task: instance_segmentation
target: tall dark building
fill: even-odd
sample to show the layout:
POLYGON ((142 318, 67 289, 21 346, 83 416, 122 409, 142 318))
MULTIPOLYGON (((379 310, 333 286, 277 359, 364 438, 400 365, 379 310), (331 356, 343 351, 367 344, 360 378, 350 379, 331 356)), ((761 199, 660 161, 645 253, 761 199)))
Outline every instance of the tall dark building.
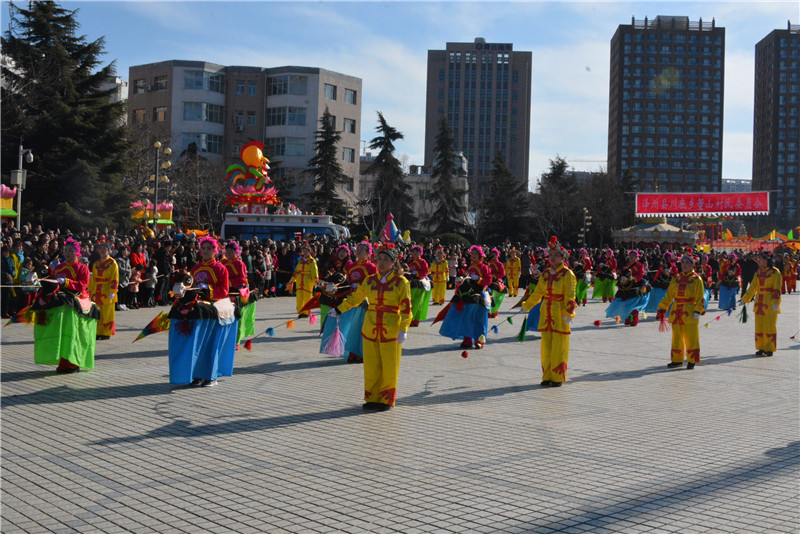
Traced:
POLYGON ((753 190, 773 191, 770 196, 771 212, 788 224, 798 225, 798 207, 800 203, 800 190, 797 185, 800 179, 800 54, 800 26, 787 23, 787 29, 772 31, 755 46, 754 130, 753 137, 753 190))
POLYGON ((435 143, 441 117, 445 117, 455 141, 457 151, 462 152, 469 162, 468 175, 471 203, 475 203, 487 195, 493 161, 498 150, 503 154, 510 169, 527 188, 529 172, 530 117, 532 60, 532 52, 514 52, 511 43, 487 43, 483 38, 476 38, 473 43, 446 43, 446 50, 428 50, 425 147, 425 166, 433 165, 435 143))
POLYGON ((693 21, 681 16, 659 16, 652 20, 632 20, 631 25, 620 25, 611 40, 610 86, 608 147, 608 173, 619 178, 628 170, 639 179, 639 191, 654 191, 657 185, 659 191, 719 191, 721 183, 723 116, 725 29, 715 26, 715 22, 693 21))

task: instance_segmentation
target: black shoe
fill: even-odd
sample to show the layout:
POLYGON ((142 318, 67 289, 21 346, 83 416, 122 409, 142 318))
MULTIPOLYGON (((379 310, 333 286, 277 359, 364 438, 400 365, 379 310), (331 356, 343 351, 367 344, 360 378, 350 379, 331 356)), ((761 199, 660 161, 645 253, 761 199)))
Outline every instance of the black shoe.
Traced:
POLYGON ((773 356, 773 352, 769 351, 767 351, 763 354, 768 357, 769 357, 773 356))
POLYGON ((373 410, 381 412, 390 410, 394 407, 393 406, 386 404, 380 403, 376 403, 379 405, 373 410))
POLYGON ((298 314, 298 319, 309 318, 309 315, 303 314, 298 314))
POLYGON ((194 387, 201 386, 204 380, 201 378, 194 378, 190 384, 190 386, 194 387))
POLYGON ((350 354, 348 357, 347 362, 349 364, 359 364, 363 363, 363 358, 358 356, 354 354, 350 354))
POLYGON ((382 405, 381 403, 371 402, 365 402, 361 407, 365 410, 376 410, 380 409, 382 405))
POLYGON ((218 381, 215 379, 212 380, 208 379, 204 379, 201 384, 201 387, 214 387, 218 385, 218 381))
POLYGON ((688 363, 687 364, 687 370, 689 370, 694 369, 695 365, 695 363, 690 362, 688 363))
POLYGON ((109 340, 110 338, 110 336, 106 335, 98 335, 100 336, 96 336, 96 340, 109 340))
POLYGON ((766 354, 765 351, 761 350, 758 350, 755 354, 755 356, 764 356, 766 354))
POLYGON ((669 368, 674 368, 681 367, 683 366, 683 362, 671 362, 666 366, 669 368))
POLYGON ((542 387, 550 387, 552 384, 552 382, 548 380, 545 380, 540 383, 541 388, 542 387))
POLYGON ((76 373, 80 371, 80 368, 76 367, 77 368, 58 368, 57 367, 56 372, 62 374, 69 374, 76 373))
POLYGON ((551 381, 549 387, 558 388, 556 387, 561 387, 562 383, 562 382, 551 381))

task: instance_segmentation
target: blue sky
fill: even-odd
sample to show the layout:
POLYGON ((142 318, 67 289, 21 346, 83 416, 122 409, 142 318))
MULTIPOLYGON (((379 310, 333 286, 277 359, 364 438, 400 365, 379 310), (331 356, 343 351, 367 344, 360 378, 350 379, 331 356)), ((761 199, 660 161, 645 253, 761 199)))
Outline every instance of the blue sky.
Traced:
POLYGON ((606 158, 607 142, 609 58, 610 40, 619 24, 660 15, 678 15, 711 22, 726 28, 726 66, 723 145, 723 178, 751 178, 754 45, 774 29, 800 23, 800 9, 796 0, 755 2, 343 2, 339 1, 163 2, 62 2, 63 7, 79 10, 80 32, 90 39, 106 36, 106 63, 116 59, 117 74, 128 81, 128 66, 174 59, 203 60, 225 65, 279 66, 288 65, 320 67, 363 78, 361 139, 372 139, 378 110, 406 136, 397 146, 399 155, 406 154, 409 164, 423 164, 426 67, 427 49, 444 49, 446 42, 470 42, 481 36, 489 42, 512 42, 515 50, 533 52, 530 188, 557 154, 572 162, 575 170, 596 170, 606 158))

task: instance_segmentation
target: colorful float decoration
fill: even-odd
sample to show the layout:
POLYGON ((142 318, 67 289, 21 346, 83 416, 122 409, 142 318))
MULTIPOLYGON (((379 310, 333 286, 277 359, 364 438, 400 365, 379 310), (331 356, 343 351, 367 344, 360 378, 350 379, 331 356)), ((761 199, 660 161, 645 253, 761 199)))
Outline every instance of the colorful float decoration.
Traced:
POLYGON ((5 218, 13 218, 17 216, 17 212, 13 209, 14 199, 17 193, 17 187, 11 188, 4 184, 0 184, 0 217, 5 218))
POLYGON ((264 145, 259 141, 251 141, 241 147, 240 156, 245 165, 235 164, 227 168, 225 181, 231 181, 231 194, 226 196, 226 205, 236 207, 239 213, 266 213, 269 205, 275 206, 279 204, 280 200, 277 189, 273 187, 265 187, 270 181, 268 176, 269 166, 269 161, 263 154, 264 145))
MULTIPOLYGON (((139 221, 143 224, 152 224, 154 216, 154 207, 153 203, 148 201, 146 204, 141 201, 137 201, 130 204, 131 216, 131 220, 139 221)), ((172 202, 163 202, 158 204, 155 215, 156 215, 156 225, 173 226, 175 224, 172 219, 173 211, 173 206, 172 202)))

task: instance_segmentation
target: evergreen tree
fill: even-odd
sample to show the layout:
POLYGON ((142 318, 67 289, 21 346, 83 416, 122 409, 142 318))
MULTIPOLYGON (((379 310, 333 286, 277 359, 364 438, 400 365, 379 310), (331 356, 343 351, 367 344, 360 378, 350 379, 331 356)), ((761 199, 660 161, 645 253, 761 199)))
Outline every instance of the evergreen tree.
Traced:
POLYGON ((394 155, 394 142, 403 138, 402 134, 393 127, 388 125, 381 112, 377 112, 379 125, 375 129, 381 134, 371 140, 370 148, 379 151, 374 161, 365 172, 374 175, 376 179, 370 201, 372 212, 380 226, 385 221, 388 214, 392 213, 396 225, 402 231, 413 228, 417 222, 412 210, 413 200, 408 192, 410 187, 404 180, 401 162, 394 155))
POLYGON ((440 119, 439 130, 435 141, 434 152, 434 163, 431 177, 434 182, 432 190, 436 207, 425 222, 438 234, 445 233, 459 233, 464 230, 466 209, 461 202, 461 192, 457 190, 454 181, 457 176, 456 146, 444 116, 440 119))
POLYGON ((306 174, 313 176, 315 189, 310 195, 312 211, 332 215, 341 220, 345 215, 345 207, 344 203, 337 193, 336 188, 344 184, 347 178, 342 169, 338 155, 338 144, 341 140, 341 133, 336 131, 333 125, 332 117, 327 106, 319 122, 319 128, 316 132, 315 154, 309 161, 310 168, 304 170, 306 174))
POLYGON ((501 152, 498 150, 492 163, 491 179, 488 197, 481 207, 480 222, 481 229, 480 236, 481 240, 488 243, 498 244, 508 239, 512 241, 525 241, 527 229, 526 223, 529 210, 527 186, 519 180, 509 168, 501 152))
MULTIPOLYGON (((10 16, 9 27, 2 39, 4 61, 2 67, 2 175, 17 167, 17 152, 20 144, 34 151, 34 163, 25 166, 29 177, 24 196, 23 217, 28 218, 41 213, 46 223, 58 225, 57 217, 81 204, 82 188, 95 187, 93 194, 108 208, 111 194, 115 202, 123 202, 125 209, 132 195, 122 193, 120 174, 129 164, 127 132, 123 119, 125 102, 112 103, 109 99, 114 89, 100 90, 101 85, 114 75, 114 63, 101 67, 100 57, 104 52, 104 38, 89 42, 77 33, 76 11, 65 10, 52 1, 29 2, 27 10, 9 3, 10 16), (59 180, 65 176, 77 181, 78 187, 71 189, 60 187, 59 180), (84 185, 73 173, 77 170, 87 172, 84 185)), ((101 208, 82 218, 71 218, 89 225, 99 225, 107 218, 101 208)), ((115 211, 119 223, 127 220, 127 211, 115 211)))
POLYGON ((558 236, 562 243, 577 242, 577 235, 582 223, 582 210, 579 199, 577 182, 574 173, 570 171, 566 160, 557 156, 555 160, 550 160, 549 170, 541 175, 539 190, 534 197, 534 209, 536 225, 538 229, 537 238, 545 242, 553 235, 558 236))

